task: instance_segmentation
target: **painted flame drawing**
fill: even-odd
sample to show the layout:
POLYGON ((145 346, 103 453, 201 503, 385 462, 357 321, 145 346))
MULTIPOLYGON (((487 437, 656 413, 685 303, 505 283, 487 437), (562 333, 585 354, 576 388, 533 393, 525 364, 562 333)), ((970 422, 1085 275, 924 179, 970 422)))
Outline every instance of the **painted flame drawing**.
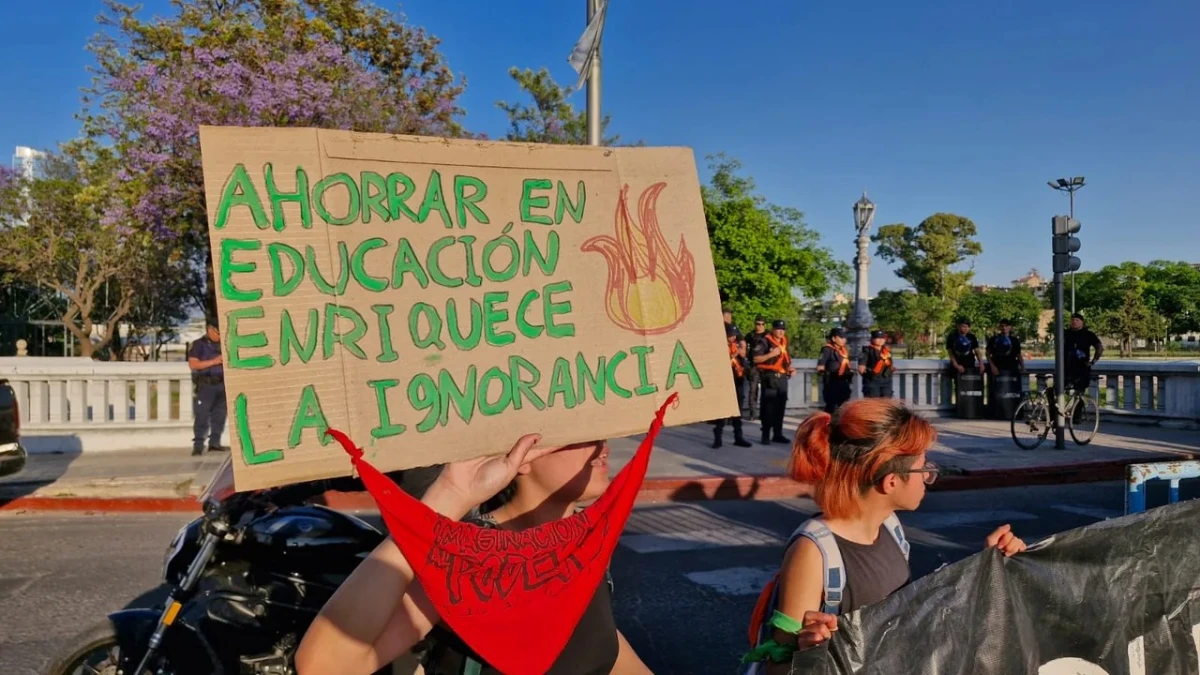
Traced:
POLYGON ((581 251, 601 253, 609 266, 606 288, 606 312, 610 320, 620 328, 643 335, 661 334, 672 330, 684 320, 692 308, 694 296, 695 261, 681 236, 677 253, 671 250, 659 227, 656 212, 656 202, 667 183, 660 182, 650 186, 641 194, 638 204, 640 223, 634 223, 629 213, 628 184, 622 188, 615 215, 615 237, 606 235, 592 237, 582 244, 581 251))

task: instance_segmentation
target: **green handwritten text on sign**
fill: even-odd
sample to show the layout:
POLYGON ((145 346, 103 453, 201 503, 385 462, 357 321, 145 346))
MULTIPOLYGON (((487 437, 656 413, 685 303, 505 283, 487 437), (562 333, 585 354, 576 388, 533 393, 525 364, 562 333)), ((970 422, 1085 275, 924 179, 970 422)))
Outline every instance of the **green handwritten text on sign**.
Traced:
POLYGON ((203 128, 201 136, 217 297, 222 323, 226 378, 240 460, 236 465, 239 490, 346 473, 349 465, 324 432, 329 426, 348 432, 385 471, 501 452, 526 430, 563 444, 642 432, 658 404, 673 391, 686 395, 678 421, 699 421, 737 414, 693 160, 687 150, 563 148, 293 129, 203 128))

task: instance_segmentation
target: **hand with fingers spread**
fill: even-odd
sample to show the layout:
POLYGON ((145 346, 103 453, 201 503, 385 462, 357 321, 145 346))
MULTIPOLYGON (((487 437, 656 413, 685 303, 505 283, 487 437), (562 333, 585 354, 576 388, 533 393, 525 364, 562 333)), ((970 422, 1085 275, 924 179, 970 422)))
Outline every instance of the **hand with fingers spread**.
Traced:
POLYGON ((998 528, 986 538, 986 546, 989 548, 995 547, 1001 550, 1005 557, 1010 557, 1017 553, 1025 551, 1027 547, 1024 541, 1013 534, 1011 525, 1005 524, 998 528))
POLYGON ((434 511, 455 513, 461 512, 460 516, 486 501, 505 488, 517 475, 520 467, 554 451, 554 447, 533 448, 542 438, 536 434, 526 434, 520 438, 507 454, 475 458, 447 464, 427 493, 425 501, 435 501, 444 508, 434 507, 434 511))
POLYGON ((797 635, 797 644, 800 650, 807 649, 821 644, 832 638, 832 632, 837 630, 837 616, 814 611, 805 611, 802 620, 803 627, 797 635))

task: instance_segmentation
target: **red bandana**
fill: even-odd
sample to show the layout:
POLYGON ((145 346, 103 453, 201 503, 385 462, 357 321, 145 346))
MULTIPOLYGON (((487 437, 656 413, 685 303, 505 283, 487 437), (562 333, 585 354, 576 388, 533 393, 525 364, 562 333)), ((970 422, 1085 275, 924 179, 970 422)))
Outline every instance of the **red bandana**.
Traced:
POLYGON ((331 429, 327 432, 343 445, 379 508, 393 540, 404 555, 443 621, 491 666, 509 675, 538 675, 547 672, 562 651, 600 584, 647 471, 651 448, 662 425, 666 408, 678 398, 673 393, 661 408, 632 460, 620 471, 600 498, 574 515, 519 532, 489 529, 444 518, 406 493, 362 458, 362 450, 342 433, 331 429))

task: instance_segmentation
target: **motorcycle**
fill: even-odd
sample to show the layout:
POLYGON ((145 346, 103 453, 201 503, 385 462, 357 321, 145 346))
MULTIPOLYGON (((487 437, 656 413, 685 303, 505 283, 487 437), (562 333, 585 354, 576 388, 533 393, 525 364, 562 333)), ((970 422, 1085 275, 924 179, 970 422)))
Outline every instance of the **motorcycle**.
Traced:
MULTIPOLYGON (((294 675, 293 653, 316 614, 357 565, 386 537, 383 533, 357 517, 303 501, 329 490, 334 481, 319 481, 261 491, 234 492, 232 462, 228 457, 201 496, 203 515, 179 529, 164 558, 164 580, 170 590, 164 605, 155 609, 127 609, 110 614, 106 620, 80 633, 71 644, 77 645, 50 668, 51 675, 99 674, 108 675, 294 675)), ((385 667, 377 675, 391 672, 385 667)))
POLYGON ((6 379, 0 376, 0 477, 17 474, 25 467, 27 460, 27 453, 20 441, 20 427, 21 417, 18 399, 15 392, 6 379))

